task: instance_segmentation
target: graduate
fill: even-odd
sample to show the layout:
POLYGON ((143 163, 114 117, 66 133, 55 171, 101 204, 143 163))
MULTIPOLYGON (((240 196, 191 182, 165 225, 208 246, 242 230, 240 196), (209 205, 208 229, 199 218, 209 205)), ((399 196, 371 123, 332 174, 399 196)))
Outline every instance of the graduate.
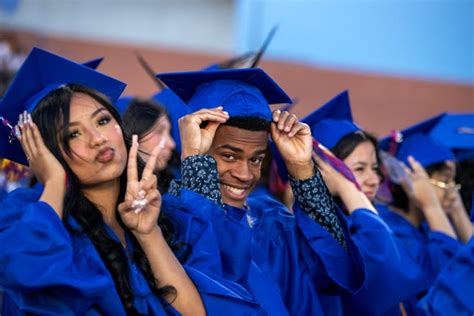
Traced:
MULTIPOLYGON (((456 167, 456 182, 461 186, 460 193, 466 210, 470 210, 473 206, 471 202, 474 196, 474 131, 474 113, 451 113, 442 113, 428 120, 432 123, 432 127, 429 131, 428 135, 437 140, 452 150, 456 158, 457 163, 456 167)), ((461 240, 466 241, 469 239, 469 235, 460 236, 461 240)), ((452 194, 452 200, 458 198, 452 194)), ((471 219, 474 215, 471 211, 471 219)))
POLYGON ((134 134, 138 137, 139 148, 138 152, 140 157, 146 162, 150 156, 151 152, 156 146, 160 146, 161 150, 158 155, 155 167, 155 173, 157 173, 160 192, 164 193, 168 190, 169 183, 173 178, 172 170, 169 166, 170 161, 173 157, 176 145, 171 134, 171 124, 169 116, 164 108, 158 103, 150 99, 132 98, 122 116, 125 135, 129 137, 134 134))
POLYGON ((361 210, 355 210, 348 206, 351 202, 351 198, 340 194, 333 188, 341 183, 349 183, 353 181, 359 186, 360 190, 370 201, 374 201, 381 180, 380 161, 378 153, 378 141, 374 136, 363 130, 353 122, 348 91, 343 91, 325 104, 301 120, 310 126, 313 136, 318 143, 332 151, 326 155, 332 155, 341 160, 337 171, 329 166, 324 169, 323 177, 330 191, 335 195, 346 215, 353 232, 352 236, 361 251, 365 266, 367 277, 366 285, 356 295, 328 296, 322 297, 322 302, 327 315, 375 315, 388 314, 399 315, 399 302, 406 298, 419 292, 423 283, 423 273, 416 263, 410 262, 408 257, 398 245, 391 231, 376 213, 365 213, 361 210), (340 168, 344 162, 346 170, 340 168), (370 216, 370 220, 363 219, 370 216))
MULTIPOLYGON (((352 183, 336 181, 335 190, 350 201, 347 206, 350 211, 359 210, 350 231, 344 218, 333 201, 312 158, 312 140, 310 128, 286 111, 271 111, 268 104, 292 102, 285 93, 262 69, 215 70, 214 71, 161 74, 157 76, 188 105, 192 113, 180 119, 182 170, 183 179, 174 189, 175 198, 188 205, 186 211, 197 213, 213 222, 213 228, 218 232, 222 256, 227 264, 224 268, 231 279, 239 281, 251 290, 267 287, 266 293, 275 293, 271 305, 280 302, 282 310, 275 309, 274 313, 296 315, 319 315, 323 314, 318 298, 321 293, 331 294, 354 293, 364 284, 364 268, 360 253, 352 238, 353 232, 363 228, 359 223, 370 221, 375 229, 387 230, 385 224, 374 214, 375 210, 368 199, 352 183), (248 197, 260 179, 261 167, 267 149, 269 133, 286 164, 296 201, 293 213, 289 212, 285 206, 264 195, 248 197), (256 275, 262 274, 270 278, 267 283, 253 281, 256 275)), ((253 291, 263 302, 268 299, 261 295, 264 291, 253 291)), ((319 160, 320 168, 328 170, 330 166, 319 160)))
MULTIPOLYGON (((401 142, 399 137, 386 138, 381 143, 381 147, 394 154, 397 159, 403 163, 402 168, 398 168, 399 173, 398 177, 391 177, 391 192, 394 200, 388 205, 378 205, 379 213, 393 231, 409 254, 422 268, 425 273, 425 282, 428 287, 433 284, 437 276, 449 260, 454 256, 461 245, 460 241, 469 239, 472 234, 472 227, 462 204, 457 187, 454 181, 455 173, 455 157, 451 150, 436 140, 427 135, 434 125, 432 120, 428 120, 401 131, 401 142)), ((421 294, 404 302, 404 307, 407 313, 417 315, 416 305, 421 294)))
POLYGON ((145 166, 138 156, 138 143, 136 135, 130 140, 124 138, 120 117, 112 104, 125 88, 125 84, 89 68, 43 50, 34 47, 0 103, 0 116, 12 122, 18 118, 18 124, 12 129, 0 128, 0 156, 29 166, 44 187, 40 189, 20 189, 12 192, 1 202, 0 223, 0 285, 5 290, 2 315, 46 314, 51 315, 210 315, 235 314, 265 315, 264 311, 245 288, 222 278, 222 265, 219 251, 210 227, 206 222, 182 212, 161 212, 161 196, 156 186, 157 180, 153 173, 160 148, 156 146, 145 166))

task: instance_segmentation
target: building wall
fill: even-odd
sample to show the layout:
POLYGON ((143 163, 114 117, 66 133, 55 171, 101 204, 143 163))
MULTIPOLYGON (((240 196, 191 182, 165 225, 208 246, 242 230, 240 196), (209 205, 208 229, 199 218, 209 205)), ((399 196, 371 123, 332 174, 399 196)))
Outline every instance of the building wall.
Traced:
MULTIPOLYGON (((286 90, 290 96, 299 100, 294 112, 300 116, 308 113, 344 89, 349 89, 355 120, 363 127, 380 135, 384 135, 394 128, 400 128, 444 111, 459 112, 474 111, 474 85, 415 79, 397 76, 379 75, 345 71, 317 67, 302 63, 282 61, 265 57, 260 65, 286 90)), ((81 62, 100 56, 107 56, 98 69, 128 83, 125 93, 131 95, 149 96, 156 92, 154 84, 139 65, 133 52, 138 51, 147 59, 157 72, 180 71, 202 68, 209 64, 229 58, 230 54, 207 54, 137 45, 100 41, 87 41, 64 37, 40 35, 35 33, 19 32, 18 37, 24 47, 39 46, 81 62)))
POLYGON ((234 10, 233 1, 229 0, 0 0, 0 2, 8 2, 17 3, 8 10, 0 5, 0 26, 22 30, 77 38, 116 41, 127 43, 144 44, 161 47, 177 48, 198 51, 204 51, 231 52, 234 47, 234 10))

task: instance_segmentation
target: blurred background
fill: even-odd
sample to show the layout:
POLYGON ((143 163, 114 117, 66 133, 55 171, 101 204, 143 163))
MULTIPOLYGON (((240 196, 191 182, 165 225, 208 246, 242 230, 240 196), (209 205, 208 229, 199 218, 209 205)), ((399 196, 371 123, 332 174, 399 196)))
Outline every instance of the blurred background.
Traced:
POLYGON ((458 112, 474 111, 474 1, 464 0, 326 0, 99 0, 0 0, 0 49, 1 85, 5 86, 31 47, 37 46, 81 62, 102 56, 106 57, 98 69, 127 83, 126 95, 150 96, 158 89, 138 63, 134 52, 139 52, 157 72, 195 70, 259 48, 268 33, 275 25, 278 29, 260 64, 298 103, 291 111, 299 115, 307 114, 344 89, 349 89, 355 120, 366 129, 382 136, 395 128, 401 128, 443 111, 458 112))

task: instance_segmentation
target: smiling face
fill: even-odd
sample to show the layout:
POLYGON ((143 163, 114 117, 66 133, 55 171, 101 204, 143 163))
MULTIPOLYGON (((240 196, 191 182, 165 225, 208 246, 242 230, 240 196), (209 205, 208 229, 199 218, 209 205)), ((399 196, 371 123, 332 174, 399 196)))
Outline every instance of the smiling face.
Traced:
POLYGON ((220 179, 220 187, 223 200, 225 204, 240 208, 244 207, 248 196, 257 184, 261 176, 261 169, 263 160, 266 152, 268 140, 268 131, 251 131, 231 126, 223 125, 218 128, 211 147, 209 153, 217 162, 217 166, 220 179))
POLYGON ((70 104, 70 118, 68 132, 68 140, 71 151, 71 155, 67 155, 62 149, 63 156, 66 162, 82 184, 85 186, 91 186, 107 182, 117 180, 124 171, 127 161, 127 153, 121 128, 118 123, 107 109, 101 104, 89 95, 82 93, 75 93, 72 97, 70 104))
POLYGON ((167 166, 172 154, 173 150, 175 149, 176 145, 170 133, 171 131, 171 125, 169 120, 166 115, 161 115, 151 129, 144 135, 138 140, 139 144, 139 153, 143 160, 147 161, 151 153, 156 146, 162 146, 162 149, 158 155, 155 167, 155 170, 158 171, 164 170, 167 166))
POLYGON ((381 180, 378 173, 378 164, 374 145, 369 141, 364 141, 355 147, 353 151, 344 159, 344 163, 350 168, 365 195, 371 200, 374 199, 380 185, 381 180))

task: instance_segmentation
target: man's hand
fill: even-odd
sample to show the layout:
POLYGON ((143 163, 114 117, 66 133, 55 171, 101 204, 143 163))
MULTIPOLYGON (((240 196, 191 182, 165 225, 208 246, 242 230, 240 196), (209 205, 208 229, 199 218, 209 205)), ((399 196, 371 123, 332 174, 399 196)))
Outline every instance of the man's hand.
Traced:
POLYGON ((286 111, 276 110, 273 113, 273 121, 271 125, 271 130, 272 138, 283 158, 287 167, 289 174, 296 179, 308 179, 314 175, 314 169, 312 161, 312 140, 311 131, 308 125, 300 122, 296 116, 286 111))
POLYGON ((224 111, 222 107, 218 107, 213 109, 202 109, 200 110, 185 116, 179 119, 179 125, 182 148, 181 160, 183 160, 189 156, 206 153, 210 149, 214 136, 219 125, 226 122, 229 117, 228 113, 224 111), (200 127, 203 122, 209 122, 205 128, 200 127))

